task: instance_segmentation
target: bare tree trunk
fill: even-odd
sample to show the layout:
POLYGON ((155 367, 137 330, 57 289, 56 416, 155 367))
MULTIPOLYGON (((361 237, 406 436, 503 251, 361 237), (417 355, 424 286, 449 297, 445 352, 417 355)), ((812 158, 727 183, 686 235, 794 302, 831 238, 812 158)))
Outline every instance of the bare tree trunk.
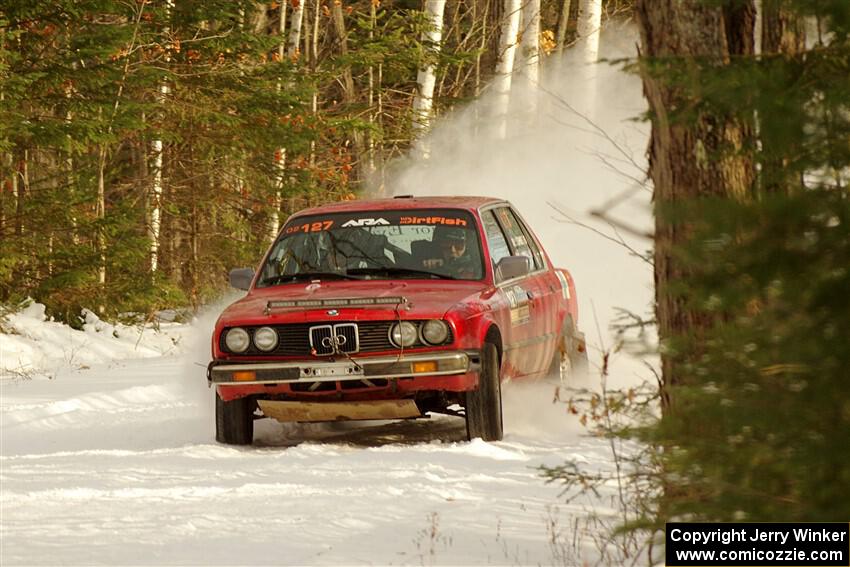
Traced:
MULTIPOLYGON (((433 105, 433 100, 436 77, 436 63, 433 59, 439 55, 442 36, 444 11, 446 0, 425 0, 425 12, 428 28, 423 34, 422 41, 431 53, 420 66, 417 78, 417 90, 413 102, 413 119, 412 126, 414 139, 420 138, 429 129, 433 105)), ((422 157, 428 158, 429 151, 424 142, 420 142, 419 151, 422 157)))
POLYGON ((559 55, 563 52, 565 44, 571 6, 571 0, 562 0, 561 7, 557 23, 556 32, 556 51, 559 55))
MULTIPOLYGON (((97 193, 95 214, 96 218, 101 225, 96 229, 95 236, 95 246, 99 257, 98 270, 98 283, 103 290, 105 288, 106 278, 106 245, 104 232, 102 224, 105 219, 105 172, 107 152, 105 145, 101 144, 99 148, 98 161, 97 193)), ((103 313, 106 307, 102 303, 98 305, 98 312, 103 313)))
POLYGON ((512 76, 517 45, 521 14, 521 0, 504 0, 504 17, 501 28, 499 50, 493 86, 494 92, 494 123, 496 138, 503 139, 507 137, 507 116, 509 107, 512 76))
POLYGON ((24 209, 26 197, 26 192, 27 184, 20 182, 27 180, 27 170, 26 161, 27 151, 23 150, 21 157, 18 161, 13 156, 12 189, 13 197, 15 205, 15 233, 20 242, 24 233, 24 221, 25 213, 24 209))
POLYGON ((292 0, 293 4, 293 8, 287 50, 287 57, 294 61, 299 57, 299 47, 304 11, 304 2, 300 0, 292 0))
MULTIPOLYGON (((156 273, 158 265, 161 223, 161 213, 163 186, 163 178, 162 174, 163 164, 163 144, 162 139, 158 138, 152 141, 153 163, 153 177, 149 203, 148 236, 149 240, 150 268, 151 273, 156 273)), ((169 86, 167 80, 163 79, 159 86, 156 99, 161 108, 164 107, 169 91, 169 86)), ((173 0, 166 0, 166 18, 169 19, 174 5, 173 0)), ((170 43, 170 27, 168 23, 164 26, 162 34, 166 41, 170 43)), ((169 49, 166 49, 165 62, 166 66, 170 62, 169 49)))
POLYGON ((577 24, 577 31, 579 38, 584 62, 588 64, 597 63, 599 55, 599 45, 601 25, 602 8, 602 4, 601 0, 580 0, 577 24))
POLYGON ((540 0, 525 0, 522 9, 522 23, 520 37, 520 51, 521 55, 519 69, 522 75, 533 84, 537 84, 539 77, 539 47, 540 25, 540 0))
POLYGON ((784 7, 779 0, 762 0, 762 10, 763 20, 761 41, 763 54, 787 54, 791 55, 803 52, 806 46, 805 20, 784 7))
POLYGON ((191 181, 192 193, 192 203, 190 223, 190 275, 190 299, 194 313, 198 312, 200 306, 199 289, 199 272, 200 268, 199 255, 199 223, 198 200, 195 196, 196 191, 195 187, 196 181, 191 181))
MULTIPOLYGON (((374 176, 376 171, 374 130, 376 121, 375 104, 375 68, 371 64, 368 69, 368 117, 371 128, 368 134, 368 175, 369 183, 374 183, 374 176)), ((370 42, 374 40, 374 35, 377 19, 377 8, 375 2, 370 2, 370 10, 369 31, 368 35, 370 42)))
MULTIPOLYGON (((344 17, 342 0, 334 0, 331 11, 336 35, 339 42, 339 46, 340 54, 345 58, 349 55, 348 47, 347 34, 344 17)), ((351 67, 347 66, 343 73, 343 80, 344 102, 349 105, 357 102, 357 94, 352 74, 351 67)), ((356 130, 352 134, 353 140, 354 152, 358 168, 361 173, 361 178, 366 177, 363 173, 363 169, 366 163, 363 136, 360 131, 356 130)))
MULTIPOLYGON (((344 57, 348 57, 348 52, 347 33, 345 25, 342 2, 340 1, 334 1, 332 9, 332 15, 334 27, 339 44, 340 54, 344 57)), ((356 99, 356 95, 353 78, 350 66, 347 66, 343 73, 343 88, 346 102, 354 102, 356 99)))
MULTIPOLYGON (((376 118, 378 127, 383 131, 383 98, 382 94, 383 72, 383 65, 379 64, 377 68, 376 118)), ((385 146, 382 144, 377 154, 378 186, 378 194, 382 196, 386 195, 386 179, 385 156, 385 146)))
POLYGON ((539 80, 539 47, 540 25, 540 0, 525 0, 522 11, 522 30, 520 36, 520 56, 518 68, 521 81, 526 99, 526 110, 531 120, 536 118, 538 102, 537 91, 539 80))
MULTIPOLYGON (((806 51, 806 35, 804 18, 784 8, 779 0, 762 0, 762 15, 761 42, 763 55, 793 57, 806 51)), ((795 172, 789 172, 788 165, 793 157, 789 155, 780 155, 771 145, 768 137, 761 138, 763 160, 761 170, 761 188, 767 193, 789 192, 804 185, 802 179, 795 178, 795 172)), ((803 139, 803 132, 798 132, 796 138, 803 139)), ((781 119, 779 117, 764 117, 769 120, 781 119)))
MULTIPOLYGON (((481 25, 481 34, 479 46, 479 50, 476 56, 474 76, 474 94, 476 98, 481 94, 481 62, 482 56, 486 48, 488 27, 487 26, 489 10, 489 1, 485 0, 483 12, 480 17, 481 25)), ((478 10, 479 0, 475 0, 473 16, 473 21, 478 21, 479 17, 478 10)))
MULTIPOLYGON (((3 157, 3 164, 2 175, 0 175, 0 235, 6 236, 7 214, 6 197, 7 187, 12 196, 13 205, 17 198, 17 193, 15 177, 13 166, 14 159, 10 153, 4 152, 3 157), (7 181, 7 175, 11 178, 7 181)), ((2 102, 2 94, 0 94, 0 102, 2 102)))
MULTIPOLYGON (((33 226, 28 231, 25 226, 27 200, 32 198, 29 180, 29 149, 25 147, 21 152, 19 161, 16 164, 16 172, 15 170, 16 183, 13 189, 16 195, 16 232, 18 239, 19 245, 23 246, 25 232, 34 233, 33 226)), ((34 264, 24 264, 23 271, 23 276, 26 277, 27 273, 32 271, 34 264)), ((21 281, 22 277, 16 277, 15 280, 21 281)), ((33 260, 28 259, 28 263, 33 260)))
POLYGON ((580 0, 578 7, 577 31, 578 41, 577 47, 580 57, 581 65, 575 74, 580 94, 578 105, 580 111, 594 117, 597 113, 598 91, 598 84, 597 79, 602 8, 600 0, 580 0))
MULTIPOLYGON (((745 135, 743 127, 734 120, 704 113, 686 122, 670 116, 672 112, 689 104, 688 94, 683 88, 666 83, 647 66, 642 64, 642 79, 652 118, 652 126, 649 147, 649 175, 653 182, 656 213, 654 265, 656 293, 656 315, 661 345, 669 345, 672 338, 689 333, 698 335, 713 322, 705 313, 687 308, 683 297, 674 292, 676 282, 687 281, 689 269, 673 251, 689 239, 689 231, 668 219, 665 212, 673 204, 704 197, 746 198, 752 189, 752 163, 740 153, 745 135)), ((719 65, 727 63, 730 55, 722 10, 697 0, 637 0, 636 11, 641 37, 641 57, 672 61, 695 57, 719 65)), ((671 387, 681 382, 682 358, 662 346, 662 394, 665 411, 673 404, 671 387)))
POLYGON ((727 48, 730 55, 746 55, 750 56, 755 54, 755 32, 757 14, 754 0, 744 0, 739 2, 731 3, 723 7, 724 26, 727 39, 727 48))
MULTIPOLYGON (((314 17, 313 22, 312 44, 310 64, 311 70, 315 75, 318 67, 318 51, 319 41, 321 0, 315 0, 313 12, 314 17)), ((315 167, 316 148, 316 144, 315 140, 311 140, 310 145, 310 151, 309 162, 311 167, 315 167)), ((314 116, 318 114, 318 91, 314 90, 312 96, 311 105, 311 109, 314 116)))
MULTIPOLYGON (((273 204, 270 216, 269 231, 269 236, 273 241, 277 236, 280 227, 280 216, 285 177, 286 148, 280 147, 275 151, 274 158, 274 164, 275 174, 273 204)), ((278 32, 280 39, 278 46, 278 58, 282 61, 286 55, 285 51, 286 47, 285 33, 286 21, 286 1, 281 1, 279 9, 280 10, 278 32)), ((282 83, 279 79, 277 85, 277 90, 280 91, 282 87, 282 83)))

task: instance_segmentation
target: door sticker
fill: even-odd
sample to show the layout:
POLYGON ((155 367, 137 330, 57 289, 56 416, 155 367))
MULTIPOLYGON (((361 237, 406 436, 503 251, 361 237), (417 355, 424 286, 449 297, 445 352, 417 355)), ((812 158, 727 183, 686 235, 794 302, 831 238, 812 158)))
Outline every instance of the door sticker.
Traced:
POLYGON ((508 300, 510 306, 511 326, 517 326, 525 324, 530 321, 530 313, 528 293, 521 285, 515 285, 505 290, 505 294, 508 300))
POLYGON ((569 284, 564 273, 556 270, 556 274, 560 282, 562 290, 562 294, 564 299, 569 300, 570 298, 570 293, 569 284))

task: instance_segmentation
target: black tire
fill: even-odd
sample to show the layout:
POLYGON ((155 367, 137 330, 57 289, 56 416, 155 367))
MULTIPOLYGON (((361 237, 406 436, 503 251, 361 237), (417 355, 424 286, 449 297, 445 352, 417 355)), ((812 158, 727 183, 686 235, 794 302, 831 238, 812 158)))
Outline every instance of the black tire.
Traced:
POLYGON ((220 443, 232 445, 250 445, 253 440, 253 416, 256 403, 252 397, 245 397, 229 401, 223 401, 216 393, 216 440, 220 443))
POLYGON ((465 414, 467 429, 467 436, 469 440, 479 437, 486 441, 497 441, 503 439, 503 421, 501 397, 501 385, 498 352, 496 346, 491 343, 485 343, 482 352, 478 389, 466 392, 466 401, 465 414))
POLYGON ((585 339, 584 334, 578 331, 571 316, 567 315, 563 324, 559 342, 553 356, 549 371, 549 375, 564 382, 566 378, 571 378, 577 374, 582 374, 587 372, 589 365, 585 339), (569 376, 561 376, 562 362, 566 363, 563 368, 569 368, 569 376))

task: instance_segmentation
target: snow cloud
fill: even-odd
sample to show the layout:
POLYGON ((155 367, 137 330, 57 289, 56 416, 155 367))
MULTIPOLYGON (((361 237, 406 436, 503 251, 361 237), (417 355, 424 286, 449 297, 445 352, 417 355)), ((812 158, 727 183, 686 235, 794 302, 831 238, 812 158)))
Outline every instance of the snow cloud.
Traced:
MULTIPOLYGON (((581 62, 579 50, 571 50, 561 59, 544 61, 539 88, 513 93, 505 140, 492 135, 492 100, 486 95, 477 102, 442 117, 424 142, 430 150, 428 159, 413 158, 399 165, 387 183, 388 191, 397 194, 432 195, 488 195, 509 199, 519 210, 542 241, 555 265, 569 269, 576 280, 579 299, 580 326, 591 343, 591 365, 600 366, 600 347, 611 348, 613 341, 610 328, 619 307, 644 316, 650 311, 652 296, 652 266, 629 251, 646 253, 652 242, 639 234, 652 231, 651 194, 644 175, 648 125, 636 120, 645 109, 639 77, 622 72, 619 65, 606 63, 587 65, 581 62), (531 97, 536 97, 539 111, 535 117, 529 115, 531 97), (601 220, 598 211, 613 222, 601 220)), ((611 61, 635 56, 636 30, 628 24, 611 23, 602 33, 600 58, 611 61)), ((637 374, 648 374, 639 362, 622 355, 614 359, 611 375, 615 385, 633 382, 637 374)))

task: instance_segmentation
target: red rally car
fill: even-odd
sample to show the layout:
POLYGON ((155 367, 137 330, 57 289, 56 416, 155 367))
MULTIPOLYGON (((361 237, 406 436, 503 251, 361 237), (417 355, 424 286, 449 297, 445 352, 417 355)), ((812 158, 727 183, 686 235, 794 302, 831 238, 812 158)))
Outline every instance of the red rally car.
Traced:
POLYGON ((222 312, 214 330, 208 379, 216 388, 216 439, 225 444, 251 444, 254 419, 265 417, 294 422, 417 418, 429 412, 464 416, 469 438, 502 439, 501 382, 518 378, 540 378, 552 372, 563 380, 587 361, 584 337, 577 329, 577 303, 573 280, 568 271, 554 267, 536 237, 510 203, 489 197, 398 197, 391 199, 343 202, 302 211, 290 217, 264 258, 258 273, 248 268, 231 271, 231 285, 249 292, 222 312))

